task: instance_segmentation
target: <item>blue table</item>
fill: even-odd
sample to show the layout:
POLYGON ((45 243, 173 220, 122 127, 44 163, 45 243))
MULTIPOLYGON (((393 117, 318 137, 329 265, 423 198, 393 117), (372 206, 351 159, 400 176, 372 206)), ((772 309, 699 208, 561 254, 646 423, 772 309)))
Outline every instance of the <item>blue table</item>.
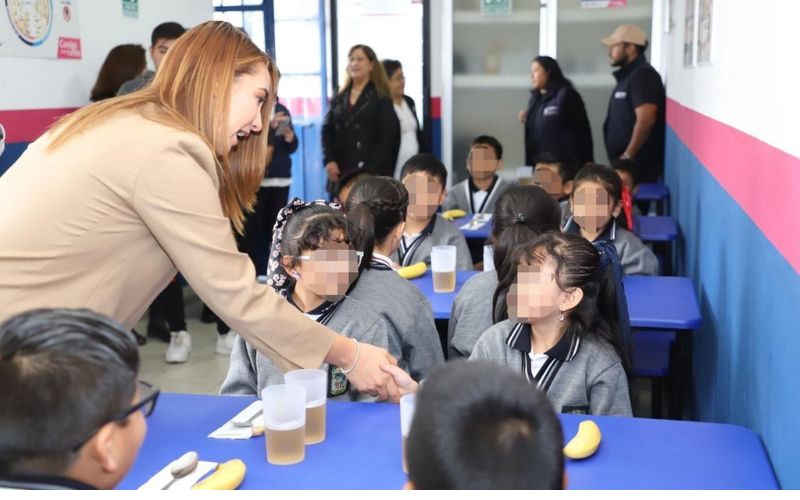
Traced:
POLYGON ((667 216, 641 216, 637 218, 638 226, 638 235, 643 242, 674 242, 678 237, 678 225, 674 218, 667 216))
MULTIPOLYGON (((240 489, 401 489, 406 479, 401 467, 401 446, 398 405, 385 403, 350 403, 333 401, 328 403, 327 439, 323 443, 306 447, 306 458, 302 463, 290 466, 273 466, 266 462, 264 437, 241 441, 207 439, 208 434, 254 400, 250 397, 162 394, 154 413, 148 420, 149 428, 147 437, 132 470, 120 485, 121 489, 135 489, 172 460, 191 450, 197 451, 202 459, 220 462, 235 458, 243 459, 249 469, 240 489)), ((590 417, 597 422, 603 435, 601 446, 594 456, 582 461, 566 461, 570 489, 776 489, 778 484, 760 440, 753 432, 743 427, 719 424, 611 417, 590 417)), ((574 434, 583 416, 561 415, 566 440, 574 434)))
MULTIPOLYGON (((702 319, 692 282, 688 278, 676 277, 646 276, 631 276, 624 279, 624 283, 632 327, 640 328, 650 328, 676 330, 690 330, 700 326, 702 319)), ((453 302, 458 292, 465 282, 480 271, 457 271, 456 290, 450 293, 433 293, 432 273, 428 270, 423 276, 409 281, 418 287, 431 303, 435 319, 449 319, 453 302)))
POLYGON ((466 239, 481 240, 486 240, 490 235, 493 223, 493 220, 487 223, 478 229, 476 230, 468 230, 460 229, 463 225, 467 224, 472 218, 472 214, 468 214, 467 216, 453 220, 452 223, 462 231, 466 239))
POLYGON ((636 193, 633 198, 638 201, 662 201, 668 199, 670 196, 669 190, 666 185, 658 183, 640 183, 636 193))
POLYGON ((429 268, 423 276, 410 280, 411 283, 417 286, 430 302, 433 309, 434 319, 439 320, 448 320, 450 316, 453 303, 457 294, 465 282, 470 278, 482 271, 476 271, 472 270, 466 271, 457 271, 455 292, 446 293, 437 293, 433 291, 433 279, 431 270, 429 268))
POLYGON ((670 193, 668 188, 666 185, 658 183, 642 183, 638 185, 637 193, 633 196, 635 201, 655 202, 659 208, 659 213, 665 215, 670 213, 670 209, 669 205, 670 199, 670 193))
POLYGON ((702 322, 702 317, 692 281, 684 277, 646 276, 629 276, 624 279, 625 294, 627 299, 631 326, 635 328, 650 328, 670 330, 692 330, 700 326, 702 322))

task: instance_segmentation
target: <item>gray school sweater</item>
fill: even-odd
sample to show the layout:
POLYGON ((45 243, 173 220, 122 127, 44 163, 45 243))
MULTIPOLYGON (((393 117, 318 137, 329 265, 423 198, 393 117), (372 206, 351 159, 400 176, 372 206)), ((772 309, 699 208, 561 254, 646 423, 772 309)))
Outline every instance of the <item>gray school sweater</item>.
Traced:
POLYGON ((494 361, 520 371, 532 382, 545 392, 557 412, 599 415, 632 416, 632 411, 626 375, 619 358, 611 346, 603 342, 589 338, 578 338, 568 334, 561 339, 558 344, 547 352, 548 359, 532 378, 525 367, 529 359, 531 336, 513 320, 507 320, 495 325, 482 334, 469 359, 494 361))
POLYGON ((456 270, 472 270, 473 266, 470 251, 465 238, 461 231, 451 222, 436 214, 436 218, 432 232, 424 237, 420 242, 413 242, 408 254, 402 263, 400 261, 400 250, 392 254, 391 260, 403 266, 413 265, 419 262, 426 262, 430 267, 430 260, 431 250, 433 246, 445 245, 451 245, 456 246, 457 255, 456 270))
MULTIPOLYGON (((448 192, 442 208, 443 211, 454 209, 461 209, 468 213, 473 213, 471 206, 471 193, 469 183, 469 178, 451 187, 448 192)), ((498 177, 497 181, 488 196, 482 213, 493 213, 497 198, 506 190, 513 185, 511 182, 498 177)))
POLYGON ((425 377, 432 368, 444 362, 443 352, 435 324, 431 304, 418 288, 402 278, 395 271, 372 269, 365 269, 361 274, 355 286, 350 292, 348 296, 356 299, 365 304, 384 321, 389 337, 389 352, 399 361, 399 366, 411 374, 416 381, 425 377))
MULTIPOLYGON (((284 383, 284 372, 268 358, 267 358, 237 335, 230 359, 229 370, 220 390, 220 394, 234 394, 259 395, 264 388, 272 385, 284 383)), ((359 341, 388 349, 388 333, 382 319, 365 304, 348 296, 342 302, 330 318, 327 325, 332 330, 359 341)), ((374 401, 375 398, 360 394, 350 386, 348 392, 330 399, 374 401)), ((328 365, 324 364, 320 368, 328 372, 328 365)))
MULTIPOLYGON (((605 240, 611 241, 617 250, 625 275, 658 275, 659 267, 657 258, 650 248, 645 245, 636 235, 618 225, 613 219, 606 229, 594 241, 605 240)), ((564 227, 563 232, 575 234, 580 234, 580 229, 571 216, 564 227)))
POLYGON ((472 277, 462 286, 453 303, 448 326, 448 349, 449 359, 465 358, 469 357, 481 334, 493 325, 492 308, 492 300, 498 283, 497 272, 493 271, 483 272, 472 277))

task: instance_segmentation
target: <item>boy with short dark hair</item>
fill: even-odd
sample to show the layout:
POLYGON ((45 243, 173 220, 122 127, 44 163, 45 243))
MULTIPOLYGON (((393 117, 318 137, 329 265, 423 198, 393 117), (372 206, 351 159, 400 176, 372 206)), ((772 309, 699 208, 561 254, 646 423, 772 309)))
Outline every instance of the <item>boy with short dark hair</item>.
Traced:
POLYGON ((409 480, 407 489, 562 489, 565 483, 564 470, 563 437, 560 422, 546 396, 517 373, 495 363, 461 360, 445 364, 430 374, 418 392, 414 417, 406 443, 406 453, 409 480))
POLYGON ((451 245, 457 248, 456 270, 471 270, 473 266, 467 241, 461 231, 450 222, 436 213, 447 195, 446 185, 447 171, 443 164, 432 154, 422 153, 410 157, 402 168, 400 178, 409 193, 409 203, 404 232, 397 251, 389 257, 402 267, 422 262, 430 263, 431 250, 434 246, 451 245))
POLYGON ((497 197, 513 184, 500 178, 497 173, 503 166, 503 147, 496 138, 486 135, 481 135, 473 140, 467 160, 468 179, 454 185, 448 193, 443 206, 443 210, 460 209, 470 214, 493 214, 497 197))
POLYGON ((537 159, 533 174, 533 184, 541 187, 558 202, 561 210, 561 228, 565 225, 571 214, 570 210, 569 199, 573 189, 573 180, 580 167, 577 161, 570 154, 549 152, 541 154, 537 159))
POLYGON ((333 197, 333 201, 339 203, 342 207, 344 211, 349 193, 353 186, 361 180, 365 178, 375 175, 365 169, 354 169, 341 176, 339 180, 334 187, 332 193, 333 197))
POLYGON ((161 64, 161 63, 169 48, 177 39, 185 33, 185 28, 177 22, 166 22, 157 26, 153 31, 151 35, 151 45, 149 50, 154 66, 154 71, 147 70, 139 76, 124 83, 117 92, 118 96, 129 94, 142 88, 152 81, 161 64))
POLYGON ((4 386, 0 393, 0 489, 113 489, 131 468, 146 433, 146 417, 154 408, 159 391, 137 380, 139 365, 138 348, 133 336, 110 318, 85 310, 63 309, 38 309, 15 316, 0 325, 0 378, 4 386))

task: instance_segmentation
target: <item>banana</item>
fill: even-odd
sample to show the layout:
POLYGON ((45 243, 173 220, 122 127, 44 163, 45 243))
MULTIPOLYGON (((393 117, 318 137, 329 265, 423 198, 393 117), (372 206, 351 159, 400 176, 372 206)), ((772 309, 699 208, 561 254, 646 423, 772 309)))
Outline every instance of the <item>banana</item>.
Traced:
POLYGON ((455 219, 464 217, 468 214, 464 210, 458 209, 452 209, 444 212, 440 215, 445 219, 451 221, 455 219))
POLYGON ((246 465, 240 459, 233 459, 219 465, 213 473, 193 486, 192 489, 197 490, 236 490, 242 482, 246 472, 246 465))
POLYGON ((423 262, 419 262, 410 266, 406 266, 398 269, 397 271, 400 276, 406 279, 412 279, 424 275, 427 269, 427 265, 423 262))
POLYGON ((578 431, 574 437, 570 440, 564 448, 564 455, 572 459, 581 459, 586 458, 594 454, 600 445, 601 439, 601 433, 599 428, 594 421, 586 420, 580 423, 578 431))

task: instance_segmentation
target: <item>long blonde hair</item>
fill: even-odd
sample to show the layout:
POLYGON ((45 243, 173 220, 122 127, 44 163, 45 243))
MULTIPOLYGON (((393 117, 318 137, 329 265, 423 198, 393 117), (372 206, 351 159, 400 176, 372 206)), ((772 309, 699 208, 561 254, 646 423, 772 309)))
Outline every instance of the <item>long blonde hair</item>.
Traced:
POLYGON ((61 119, 52 127, 53 139, 49 146, 52 151, 76 135, 123 110, 138 109, 149 119, 180 130, 195 133, 207 144, 215 159, 219 185, 219 196, 223 211, 239 233, 243 233, 245 212, 252 211, 267 161, 268 123, 277 93, 278 75, 274 61, 251 41, 243 31, 226 22, 210 20, 186 32, 171 46, 152 83, 140 91, 87 106, 61 119), (264 131, 240 142, 236 150, 219 155, 217 151, 227 151, 229 139, 227 130, 231 89, 236 78, 242 74, 254 74, 259 64, 265 64, 272 79, 266 102, 260 110, 264 131))
MULTIPOLYGON (((374 85, 377 93, 379 97, 389 98, 391 94, 387 76, 384 68, 373 49, 366 45, 361 44, 352 46, 348 54, 348 59, 355 50, 361 50, 367 57, 369 61, 373 63, 373 67, 370 76, 370 80, 374 85)), ((339 93, 342 94, 349 90, 353 84, 352 79, 348 73, 345 80, 345 83, 339 93)))

